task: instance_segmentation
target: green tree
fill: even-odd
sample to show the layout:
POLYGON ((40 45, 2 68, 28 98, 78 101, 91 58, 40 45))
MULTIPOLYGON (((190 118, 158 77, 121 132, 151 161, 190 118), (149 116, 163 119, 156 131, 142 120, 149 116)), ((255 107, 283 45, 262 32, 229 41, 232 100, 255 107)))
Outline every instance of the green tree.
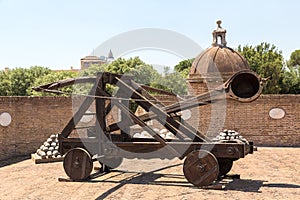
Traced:
POLYGON ((93 64, 91 65, 86 69, 79 72, 79 76, 97 76, 97 73, 106 71, 106 68, 108 64, 104 63, 106 64, 100 64, 102 65, 97 64, 93 64))
POLYGON ((136 67, 131 69, 128 73, 129 75, 133 76, 133 77, 136 82, 144 84, 149 85, 154 82, 157 78, 158 77, 160 76, 158 72, 154 69, 152 65, 144 64, 140 64, 142 65, 137 65, 136 67))
POLYGON ((9 77, 9 73, 5 71, 0 71, 0 96, 9 96, 11 93, 11 82, 9 77))
POLYGON ((288 68, 285 72, 283 80, 283 84, 284 86, 281 93, 296 94, 300 94, 300 67, 288 67, 288 68))
POLYGON ((151 85, 153 87, 154 87, 168 91, 170 91, 176 94, 182 95, 186 95, 187 93, 187 85, 185 80, 179 72, 170 72, 170 68, 169 67, 165 67, 164 69, 164 73, 158 77, 157 78, 151 85))
POLYGON ((153 67, 152 65, 147 64, 144 62, 138 57, 133 57, 135 58, 130 58, 127 60, 123 58, 119 58, 110 64, 105 67, 105 71, 113 73, 121 74, 125 74, 133 76, 133 78, 136 82, 149 85, 150 84, 156 79, 159 74, 153 67))
MULTIPOLYGON (((134 80, 139 83, 149 85, 155 80, 156 80, 159 75, 159 73, 154 69, 152 65, 147 64, 144 62, 138 57, 134 57, 134 58, 125 59, 123 58, 119 58, 109 64, 96 65, 92 65, 87 69, 82 71, 79 75, 82 76, 95 76, 100 72, 109 72, 117 74, 125 74, 133 77, 134 80)), ((76 86, 77 90, 81 93, 88 93, 88 92, 92 86, 91 84, 84 84, 86 85, 82 85, 76 86)), ((107 85, 107 89, 109 93, 113 93, 113 92, 116 88, 116 87, 109 85, 107 85)))
POLYGON ((0 91, 1 95, 10 96, 28 96, 27 89, 31 87, 36 78, 41 77, 49 73, 50 73, 51 70, 47 68, 39 66, 33 66, 28 69, 26 68, 16 68, 5 72, 1 72, 0 85, 0 91))
MULTIPOLYGON (((103 71, 120 74, 124 74, 132 76, 135 81, 139 83, 149 85, 153 87, 166 90, 171 91, 178 94, 187 94, 187 87, 184 79, 179 72, 174 72, 170 73, 170 68, 166 67, 163 75, 159 74, 153 67, 154 66, 144 63, 139 57, 129 58, 130 59, 119 58, 111 63, 98 66, 92 66, 80 73, 83 76, 95 76, 99 72, 103 71)), ((113 87, 109 86, 108 90, 113 92, 113 87)))
POLYGON ((183 76, 181 77, 187 78, 191 67, 194 60, 194 58, 190 59, 189 59, 181 61, 176 65, 174 66, 174 70, 178 72, 183 76))
POLYGON ((295 50, 295 51, 291 53, 290 58, 287 62, 287 68, 285 71, 283 81, 284 86, 282 92, 283 93, 300 94, 300 50, 295 50))
POLYGON ((273 93, 277 94, 281 91, 283 86, 284 66, 284 60, 281 51, 277 49, 277 47, 268 43, 264 42, 256 46, 247 45, 242 48, 240 44, 238 47, 238 51, 245 57, 248 62, 251 69, 256 72, 262 77, 265 78, 270 77, 266 84, 263 92, 268 94, 273 93))
MULTIPOLYGON (((33 84, 33 86, 36 86, 43 85, 61 80, 71 78, 78 76, 78 73, 76 72, 64 71, 59 71, 57 72, 53 71, 48 74, 40 77, 35 80, 33 84)), ((49 93, 37 92, 31 89, 31 87, 27 89, 27 93, 30 95, 37 96, 55 96, 58 94, 49 93)), ((60 89, 59 90, 67 93, 71 93, 73 92, 73 88, 72 86, 68 86, 60 89)), ((67 96, 68 96, 68 94, 64 95, 67 96)))
POLYGON ((96 76, 98 72, 109 72, 117 74, 124 74, 132 76, 136 82, 144 84, 149 84, 154 81, 159 74, 153 67, 152 65, 147 64, 144 62, 138 57, 134 57, 134 58, 125 59, 123 58, 119 58, 109 64, 96 65, 92 65, 87 69, 80 72, 80 76, 96 76))
MULTIPOLYGON (((78 76, 81 77, 86 77, 84 76, 91 77, 97 76, 98 73, 106 71, 107 63, 99 65, 100 64, 94 64, 90 65, 87 69, 80 71, 78 76)), ((77 94, 88 94, 92 88, 93 87, 93 83, 86 83, 84 84, 77 84, 73 86, 73 92, 77 94)), ((108 85, 107 89, 111 94, 113 90, 113 87, 108 85)))
POLYGON ((295 50, 295 51, 291 53, 289 61, 287 63, 289 67, 291 67, 300 66, 300 50, 295 50))

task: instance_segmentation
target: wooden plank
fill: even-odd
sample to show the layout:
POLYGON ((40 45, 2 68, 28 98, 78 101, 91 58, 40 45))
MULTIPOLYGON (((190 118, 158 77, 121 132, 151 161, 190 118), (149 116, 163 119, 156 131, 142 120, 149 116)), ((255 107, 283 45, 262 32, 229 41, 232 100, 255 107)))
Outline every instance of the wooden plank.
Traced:
MULTIPOLYGON (((180 159, 184 158, 188 153, 196 149, 200 149, 209 151, 213 153, 217 158, 233 158, 237 159, 245 157, 245 144, 229 143, 217 143, 195 142, 166 142, 167 146, 170 146, 178 152, 180 152, 182 155, 179 156, 180 159), (228 153, 228 149, 234 150, 230 153, 228 153)), ((128 152, 145 153, 154 152, 164 147, 163 145, 157 142, 124 142, 126 143, 115 142, 114 144, 120 148, 128 152)), ((128 155, 123 155, 126 156, 128 155)))
POLYGON ((86 149, 87 146, 88 148, 87 150, 93 155, 99 153, 99 145, 98 138, 94 137, 95 138, 60 138, 59 141, 60 153, 63 154, 64 154, 69 150, 73 148, 80 147, 86 149))
POLYGON ((222 184, 218 183, 216 184, 212 184, 208 186, 203 186, 199 188, 203 189, 208 189, 219 190, 223 190, 225 188, 222 184))
MULTIPOLYGON (((96 117, 102 131, 104 131, 106 127, 105 116, 105 99, 99 98, 97 98, 96 101, 96 113, 97 113, 96 117)), ((100 96, 103 95, 103 92, 106 93, 105 90, 106 85, 104 81, 103 80, 103 73, 101 77, 98 81, 95 93, 96 96, 100 96)))
MULTIPOLYGON (((196 149, 201 149, 206 150, 211 152, 218 158, 232 158, 237 159, 245 157, 247 153, 245 150, 247 145, 240 143, 217 143, 195 142, 170 142, 166 141, 166 146, 169 146, 182 154, 179 158, 182 159, 190 152, 196 149), (228 153, 229 148, 232 153, 228 153)), ((114 142, 112 143, 121 149, 118 150, 124 150, 120 152, 119 151, 118 156, 127 158, 131 158, 131 157, 136 155, 131 152, 138 153, 147 153, 152 152, 152 158, 161 158, 159 157, 166 158, 170 158, 179 157, 171 154, 167 150, 164 155, 160 155, 155 153, 160 149, 162 149, 165 145, 158 142, 114 142)), ((69 147, 80 147, 84 148, 83 144, 85 143, 92 147, 96 150, 98 143, 96 139, 89 138, 85 138, 83 143, 82 142, 80 138, 67 138, 62 141, 64 146, 69 147)), ((96 152, 92 152, 92 155, 99 153, 95 151, 96 152)))
POLYGON ((157 93, 166 95, 175 96, 177 95, 175 94, 174 93, 163 90, 156 88, 151 87, 146 85, 141 85, 142 88, 148 91, 157 93))
POLYGON ((44 159, 39 156, 35 153, 33 154, 31 154, 31 158, 35 163, 36 164, 46 163, 59 162, 63 161, 64 157, 56 158, 44 158, 44 159))
POLYGON ((56 89, 63 87, 64 87, 75 84, 82 83, 88 83, 93 82, 97 79, 94 77, 79 77, 77 78, 71 78, 54 82, 44 85, 36 86, 38 87, 33 87, 32 89, 36 91, 41 91, 49 89, 51 90, 56 89))

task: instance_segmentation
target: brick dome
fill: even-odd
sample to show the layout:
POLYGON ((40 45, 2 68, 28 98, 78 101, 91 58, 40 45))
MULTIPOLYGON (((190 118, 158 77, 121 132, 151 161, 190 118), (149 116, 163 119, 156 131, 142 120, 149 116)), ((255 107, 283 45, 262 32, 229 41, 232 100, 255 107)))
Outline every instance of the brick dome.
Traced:
MULTIPOLYGON (((213 42, 211 47, 202 52, 199 56, 195 58, 189 73, 189 78, 186 80, 190 83, 201 82, 207 83, 208 82, 212 82, 216 81, 218 85, 225 81, 235 73, 241 70, 248 69, 250 68, 245 58, 237 52, 231 48, 226 46, 227 43, 225 38, 226 30, 221 27, 221 20, 217 21, 218 26, 216 30, 213 31, 213 42)), ((208 89, 204 89, 203 92, 206 90, 208 89)))
POLYGON ((219 45, 217 46, 213 46, 209 48, 200 54, 194 61, 191 68, 189 75, 191 76, 195 75, 199 75, 203 78, 214 78, 219 72, 223 79, 227 79, 236 72, 245 69, 249 69, 249 66, 245 58, 240 55, 239 53, 228 47, 219 45))

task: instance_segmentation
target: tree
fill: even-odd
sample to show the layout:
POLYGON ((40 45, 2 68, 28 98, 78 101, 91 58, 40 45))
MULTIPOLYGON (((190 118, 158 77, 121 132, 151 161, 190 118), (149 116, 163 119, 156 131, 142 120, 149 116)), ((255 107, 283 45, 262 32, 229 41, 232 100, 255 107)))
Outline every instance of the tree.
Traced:
POLYGON ((36 78, 41 77, 49 73, 50 73, 51 70, 47 68, 39 66, 33 66, 28 69, 24 68, 17 68, 3 72, 1 72, 0 81, 0 94, 6 96, 28 96, 27 89, 31 87, 33 83, 36 78))
POLYGON ((290 58, 287 62, 287 68, 285 71, 283 81, 284 86, 282 92, 283 93, 300 94, 300 50, 295 50, 295 51, 291 53, 290 58))
MULTIPOLYGON (((48 74, 40 77, 35 80, 32 85, 35 86, 43 85, 65 79, 72 78, 78 76, 77 72, 65 71, 61 71, 55 72, 53 71, 48 74)), ((33 91, 30 86, 30 88, 27 89, 27 93, 30 95, 37 96, 54 96, 58 94, 46 93, 33 91)), ((72 93, 73 92, 73 88, 72 86, 68 86, 68 87, 61 88, 60 91, 68 93, 72 93)), ((67 96, 68 96, 68 94, 64 95, 67 96)))
POLYGON ((273 93, 277 94, 281 91, 283 86, 284 66, 284 60, 281 51, 277 49, 277 47, 268 43, 264 42, 256 46, 247 46, 241 47, 241 45, 238 46, 238 51, 245 57, 248 62, 251 69, 256 72, 262 77, 265 78, 270 77, 266 84, 263 92, 268 94, 273 93))
POLYGON ((187 93, 187 85, 185 80, 180 73, 175 71, 170 73, 170 69, 169 67, 165 67, 164 69, 164 73, 158 77, 158 79, 154 81, 151 85, 153 87, 154 87, 168 91, 170 91, 176 94, 182 95, 186 95, 187 93))
POLYGON ((123 58, 119 58, 110 64, 106 66, 105 71, 112 72, 110 73, 124 74, 131 75, 136 82, 149 85, 151 83, 156 79, 159 74, 153 67, 152 65, 147 64, 144 62, 138 57, 133 57, 135 58, 130 58, 127 60, 123 58))
POLYGON ((284 86, 281 93, 296 94, 300 94, 300 68, 298 67, 293 67, 289 66, 287 70, 285 72, 283 80, 283 84, 284 86))
POLYGON ((182 76, 182 77, 187 78, 191 67, 194 60, 194 58, 190 59, 189 59, 181 61, 176 65, 174 67, 175 71, 179 72, 182 76))
POLYGON ((158 77, 160 77, 159 73, 154 69, 152 65, 144 64, 140 64, 142 65, 137 65, 136 67, 131 69, 127 74, 132 75, 134 79, 136 82, 144 84, 149 85, 155 81, 158 77))
POLYGON ((9 96, 11 92, 11 82, 9 77, 8 72, 4 71, 0 71, 0 96, 9 96))
POLYGON ((98 72, 102 72, 106 71, 106 68, 108 64, 104 63, 106 64, 100 64, 102 65, 97 64, 93 64, 91 65, 86 69, 79 72, 79 76, 97 76, 97 75, 98 72))
POLYGON ((119 58, 116 60, 109 64, 96 65, 92 65, 87 69, 81 72, 80 75, 83 76, 96 76, 98 72, 109 72, 117 74, 125 74, 131 76, 133 76, 133 78, 136 82, 149 85, 150 83, 154 81, 159 74, 153 67, 152 65, 147 64, 144 62, 138 57, 134 57, 134 58, 125 59, 123 58, 119 58))
MULTIPOLYGON (((156 80, 159 75, 159 73, 154 69, 152 65, 147 64, 144 62, 138 57, 134 57, 134 58, 125 59, 123 58, 119 58, 109 64, 108 63, 100 65, 92 65, 87 69, 79 73, 80 76, 95 76, 100 72, 109 72, 117 74, 125 74, 133 77, 134 80, 139 83, 149 85, 155 80, 156 80)), ((92 86, 91 84, 84 84, 86 85, 76 86, 77 90, 81 93, 87 93, 89 92, 92 86)), ((107 86, 107 90, 109 93, 113 93, 113 91, 117 88, 113 86, 108 84, 107 86)))
MULTIPOLYGON (((127 60, 123 58, 119 58, 106 67, 106 71, 108 71, 113 73, 117 73, 131 75, 136 82, 143 84, 149 85, 153 87, 166 90, 171 91, 177 94, 187 94, 187 87, 184 79, 180 73, 176 72, 170 73, 170 68, 166 66, 162 75, 155 70, 152 65, 147 64, 138 57, 130 58, 127 60)), ((188 62, 192 62, 190 59, 188 62)))
POLYGON ((300 50, 295 50, 295 51, 291 53, 289 61, 287 63, 288 66, 291 67, 300 66, 300 50))
MULTIPOLYGON (((179 94, 187 94, 187 87, 184 79, 180 73, 176 72, 170 73, 170 68, 166 67, 163 75, 159 74, 153 67, 154 66, 144 63, 139 57, 129 58, 130 59, 119 58, 110 64, 106 64, 98 66, 92 66, 81 73, 81 75, 86 76, 95 76, 99 72, 103 71, 120 74, 124 74, 132 76, 135 81, 139 83, 149 85, 156 88, 162 89, 173 92, 179 94)), ((111 92, 113 91, 113 87, 108 85, 108 91, 111 92)), ((187 61, 190 62, 192 61, 187 61)))
MULTIPOLYGON (((87 77, 92 77, 97 76, 98 73, 106 71, 107 63, 103 64, 94 64, 90 65, 87 69, 80 71, 78 75, 80 77, 89 76, 87 77)), ((77 94, 88 94, 92 88, 93 87, 93 83, 86 83, 84 84, 79 84, 73 85, 73 92, 77 94)), ((107 85, 107 89, 111 94, 113 90, 113 87, 109 85, 107 85)))

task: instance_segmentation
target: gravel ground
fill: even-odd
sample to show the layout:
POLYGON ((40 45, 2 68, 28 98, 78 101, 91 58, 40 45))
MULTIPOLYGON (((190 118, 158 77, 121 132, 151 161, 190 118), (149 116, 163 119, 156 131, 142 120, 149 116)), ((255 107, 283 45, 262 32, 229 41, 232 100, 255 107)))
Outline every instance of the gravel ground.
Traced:
POLYGON ((175 159, 170 161, 154 159, 150 160, 125 160, 123 164, 115 171, 87 182, 59 182, 58 177, 66 177, 61 163, 40 164, 36 165, 33 161, 29 159, 8 165, 0 162, 0 199, 95 199, 184 199, 279 199, 300 199, 300 148, 259 148, 259 151, 235 162, 230 174, 241 174, 241 179, 226 179, 221 182, 224 188, 220 190, 208 189, 201 189, 194 187, 185 180, 182 171, 182 161, 175 159))

